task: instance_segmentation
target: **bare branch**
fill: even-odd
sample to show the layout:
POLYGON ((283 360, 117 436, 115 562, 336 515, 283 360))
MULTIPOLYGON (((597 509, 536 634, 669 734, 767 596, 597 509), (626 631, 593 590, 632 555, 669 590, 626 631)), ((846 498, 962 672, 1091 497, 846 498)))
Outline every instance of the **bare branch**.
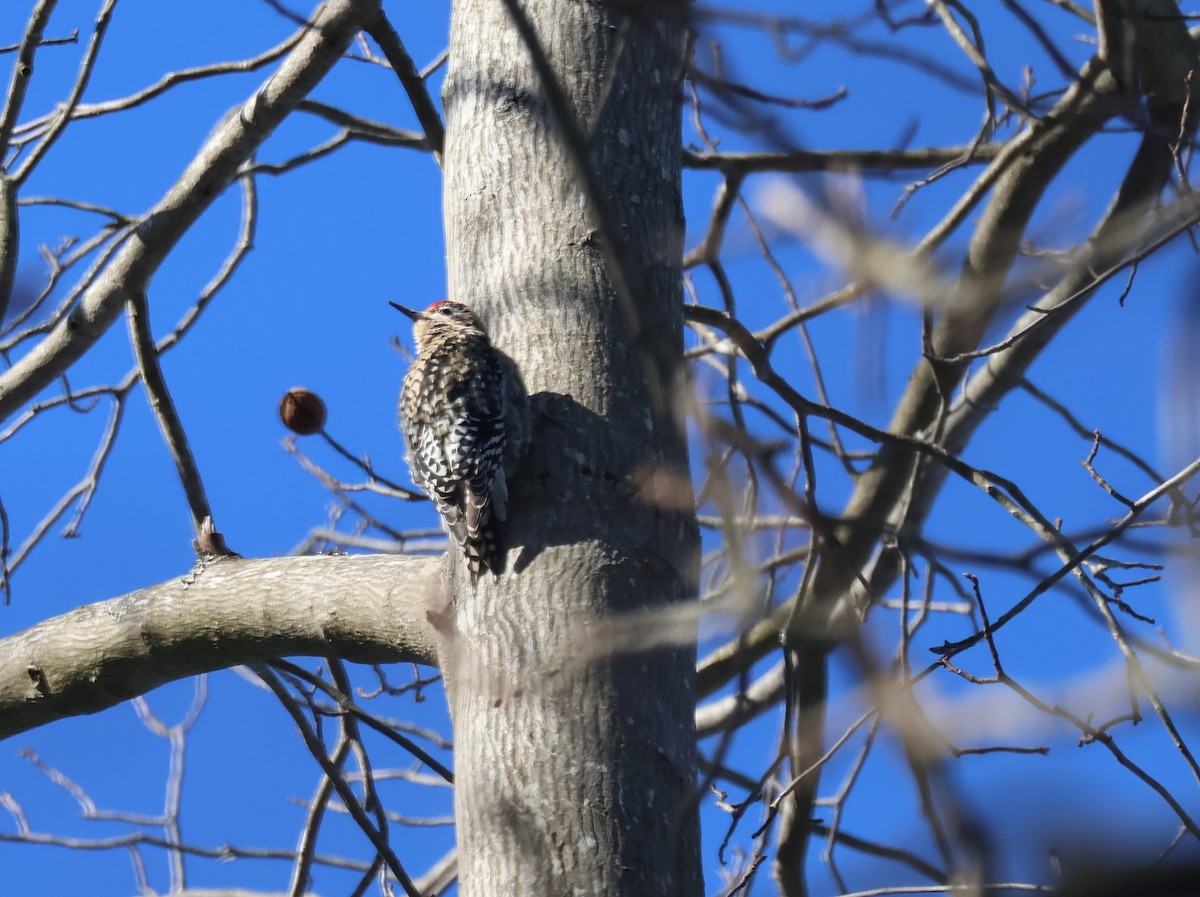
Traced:
POLYGON ((37 48, 42 45, 42 35, 56 4, 56 0, 39 0, 28 20, 13 69, 0 118, 0 169, 5 168, 5 159, 9 153, 10 143, 34 69, 33 61, 37 48))
POLYGON ((149 322, 149 307, 145 294, 131 293, 127 303, 131 339, 141 379, 146 391, 149 402, 175 466, 191 512, 194 532, 197 539, 201 538, 206 520, 211 521, 213 516, 198 468, 183 426, 159 364, 158 353, 149 322))
POLYGON ((373 21, 367 23, 366 30, 380 47, 408 96, 437 162, 442 166, 442 152, 445 136, 444 126, 422 77, 385 13, 381 10, 373 21))
POLYGON ((22 184, 61 135, 70 121, 72 112, 77 106, 89 82, 117 0, 105 0, 94 25, 92 37, 85 51, 75 82, 67 99, 57 111, 35 147, 12 176, 18 185, 22 184))
POLYGON ((324 6, 276 72, 242 105, 224 119, 174 186, 143 220, 135 238, 126 242, 81 299, 77 308, 36 346, 0 377, 0 419, 6 418, 65 371, 104 334, 117 317, 131 293, 143 292, 167 253, 232 180, 242 165, 339 59, 367 17, 379 8, 377 0, 335 0, 324 6))

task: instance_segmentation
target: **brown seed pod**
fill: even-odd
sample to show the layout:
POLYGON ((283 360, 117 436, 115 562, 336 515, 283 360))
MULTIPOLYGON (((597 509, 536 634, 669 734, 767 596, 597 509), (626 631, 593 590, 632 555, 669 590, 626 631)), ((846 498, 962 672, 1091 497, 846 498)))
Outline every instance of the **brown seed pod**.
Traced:
POLYGON ((289 390, 282 398, 279 405, 279 415, 282 422, 289 430, 300 435, 310 435, 321 431, 327 419, 327 411, 323 400, 316 394, 302 387, 297 387, 289 390))

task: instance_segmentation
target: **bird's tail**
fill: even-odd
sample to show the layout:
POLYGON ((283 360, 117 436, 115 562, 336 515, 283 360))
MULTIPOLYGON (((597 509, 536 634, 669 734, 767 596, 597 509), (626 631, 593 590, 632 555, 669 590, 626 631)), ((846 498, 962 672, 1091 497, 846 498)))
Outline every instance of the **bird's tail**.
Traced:
POLYGON ((437 496, 442 500, 435 502, 449 533, 465 554, 472 583, 476 584, 483 571, 487 568, 497 577, 505 570, 505 550, 499 535, 496 518, 487 493, 476 493, 469 482, 462 481, 453 495, 437 496))
POLYGON ((504 572, 505 566, 506 554, 495 526, 490 523, 479 529, 477 536, 465 540, 462 545, 468 564, 472 584, 476 584, 483 571, 488 570, 497 577, 504 572))

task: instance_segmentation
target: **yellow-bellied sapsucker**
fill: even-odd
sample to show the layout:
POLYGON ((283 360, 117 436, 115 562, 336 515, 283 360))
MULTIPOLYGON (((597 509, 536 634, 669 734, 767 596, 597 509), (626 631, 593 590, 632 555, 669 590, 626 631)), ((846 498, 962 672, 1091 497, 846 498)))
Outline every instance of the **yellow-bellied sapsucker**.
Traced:
POLYGON ((406 441, 406 457, 415 483, 429 495, 450 534, 464 550, 473 584, 485 566, 498 576, 502 569, 504 553, 493 522, 506 520, 509 480, 520 462, 531 435, 528 396, 515 363, 493 345, 478 316, 463 304, 447 300, 437 302, 419 312, 394 303, 389 303, 413 320, 417 356, 404 379, 399 405, 400 425, 406 441))

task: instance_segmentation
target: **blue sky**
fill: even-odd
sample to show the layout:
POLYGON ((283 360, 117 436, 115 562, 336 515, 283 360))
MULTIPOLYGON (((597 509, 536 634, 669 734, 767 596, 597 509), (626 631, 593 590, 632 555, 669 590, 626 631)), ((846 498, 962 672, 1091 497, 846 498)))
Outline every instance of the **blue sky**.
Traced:
MULTIPOLYGON (((393 410, 405 362, 392 340, 409 341, 408 325, 386 302, 421 305, 445 295, 439 170, 427 154, 356 144, 282 177, 258 177, 259 220, 253 251, 186 340, 162 361, 223 533, 247 557, 286 554, 326 521, 334 500, 284 449, 275 407, 288 387, 303 384, 325 397, 331 435, 393 479, 406 480, 393 410)), ((1097 838, 1152 854, 1167 844, 1176 823, 1164 804, 1095 745, 1078 748, 1074 730, 987 690, 939 673, 918 691, 930 714, 969 746, 985 741, 1049 746, 1048 757, 991 754, 947 763, 948 780, 970 810, 986 820, 1001 875, 1051 879, 1046 841, 1069 847, 1082 819, 1137 819, 1136 837, 1120 826, 1097 838), (1009 711, 1016 727, 1000 738, 988 726, 1009 711)), ((1195 444, 1168 458, 1161 442, 1194 418, 1163 391, 1190 352, 1187 306, 1195 266, 1189 245, 1180 240, 1140 269, 1130 296, 1119 306, 1123 277, 1105 288, 1031 371, 1031 380, 1069 405, 1082 422, 1136 449, 1161 468, 1196 457, 1195 444)), ((183 574, 192 564, 191 527, 184 498, 143 396, 135 389, 98 491, 73 540, 58 538, 70 511, 16 573, 11 606, 0 609, 0 634, 13 633, 52 615, 183 574)), ((816 99, 845 87, 848 98, 822 111, 777 112, 781 131, 793 145, 819 149, 966 144, 981 124, 980 100, 901 66, 824 47, 794 66, 777 59, 771 41, 751 28, 723 27, 703 33, 696 53, 705 66, 707 39, 720 37, 729 76, 778 94, 816 99)), ((292 849, 319 772, 271 695, 234 671, 208 677, 208 704, 189 737, 182 817, 187 842, 292 849)), ((21 196, 68 196, 138 215, 162 195, 224 112, 244 99, 265 76, 260 72, 186 85, 135 111, 73 125, 26 185, 21 196)), ((21 804, 34 831, 95 839, 131 830, 126 824, 80 819, 77 805, 20 753, 27 748, 86 789, 99 808, 146 815, 161 812, 169 751, 126 704, 94 717, 67 720, 0 744, 0 788, 21 804)), ((123 96, 180 67, 253 55, 283 40, 294 28, 264 3, 222 0, 203 4, 121 0, 85 103, 123 96)), ((1079 465, 1091 446, 1027 395, 1013 394, 972 443, 964 458, 1016 480, 1045 513, 1085 527, 1124 513, 1079 465)), ((997 638, 1007 664, 1026 685, 1098 718, 1120 701, 1120 663, 1110 639, 1078 599, 1056 591, 997 638)), ((919 317, 914 305, 884 297, 810 325, 833 404, 883 426, 919 351, 919 317)), ((0 445, 0 489, 16 546, 87 469, 107 421, 103 403, 88 414, 56 409, 0 445)), ((1030 232, 1057 247, 1079 239, 1108 202, 1136 138, 1115 128, 1086 148, 1048 191, 1030 232)), ((134 894, 136 882, 125 850, 79 852, 0 842, 0 896, 70 894, 85 880, 96 894, 134 894)), ((216 202, 154 279, 150 299, 156 334, 173 326, 220 267, 238 236, 241 196, 234 188, 216 202)), ((846 808, 846 829, 871 838, 893 838, 932 859, 927 838, 914 828, 915 799, 892 736, 884 731, 846 808)), ((970 180, 965 171, 919 191, 895 221, 887 216, 910 176, 865 182, 806 175, 792 180, 815 197, 832 188, 861 191, 862 214, 878 238, 911 246, 970 180)), ((926 533, 932 541, 1002 550, 1029 547, 1035 538, 975 489, 952 479, 926 533)), ((344 60, 313 95, 367 117, 414 130, 417 123, 393 75, 376 66, 344 60)), ((760 327, 782 313, 780 291, 744 223, 735 215, 724 256, 747 324, 760 327)), ((995 5, 980 14, 998 76, 1016 86, 1029 62, 1039 87, 1061 82, 1029 36, 995 5)), ((22 277, 39 286, 45 274, 37 246, 95 232, 96 216, 58 208, 24 206, 22 277)), ((1157 584, 1127 594, 1183 650, 1197 647, 1183 610, 1189 569, 1178 561, 1157 584)), ((1197 788, 1155 720, 1119 732, 1122 745, 1180 793, 1194 814, 1197 788)), ((192 861, 187 866, 191 886, 285 889, 291 864, 279 860, 192 861)), ((446 43, 448 3, 385 5, 419 67, 434 59, 446 43)), ((778 258, 804 304, 840 285, 845 275, 785 234, 775 232, 778 258)), ((51 110, 70 86, 80 46, 42 49, 21 121, 51 110)), ((74 387, 118 380, 134 363, 124 327, 118 325, 70 373, 74 387)), ((280 162, 332 135, 329 125, 296 114, 264 146, 259 162, 280 162)), ((740 770, 761 771, 775 750, 779 721, 773 713, 737 736, 729 760, 740 770)), ((837 656, 829 732, 834 739, 864 708, 858 670, 837 656)), ((400 856, 418 874, 453 843, 450 828, 403 829, 400 856)), ((1029 3, 1076 64, 1091 54, 1086 27, 1050 5, 1029 3)), ((974 73, 940 27, 905 31, 905 44, 971 79, 974 73)), ((390 783, 391 808, 413 816, 445 816, 450 791, 390 783)), ((702 235, 717 179, 691 172, 684 183, 690 246, 702 235)), ((979 574, 989 608, 1007 608, 1034 584, 1019 575, 963 564, 979 574)), ((386 712, 448 733, 444 702, 435 687, 423 702, 399 697, 386 712)), ((61 0, 46 35, 87 34, 99 2, 61 0)), ((913 878, 844 852, 838 864, 853 888, 913 878)), ((720 889, 716 851, 727 817, 706 798, 704 861, 710 894, 720 889)), ((1152 664, 1188 738, 1198 731, 1196 707, 1179 678, 1152 664)), ((396 528, 433 527, 430 508, 371 499, 368 506, 396 528)), ((151 693, 148 706, 169 723, 182 718, 195 690, 185 681, 151 693)), ((969 633, 968 621, 950 618, 923 632, 913 653, 916 670, 933 660, 926 648, 969 633)), ((787 339, 774 360, 807 396, 814 386, 797 339, 787 339)), ((350 821, 329 822, 320 852, 361 856, 364 848, 350 821)), ((1126 494, 1138 496, 1153 484, 1104 451, 1096 464, 1126 494)), ((0 46, 18 42, 31 2, 0 6, 0 46)), ((897 626, 895 611, 879 611, 866 631, 886 659, 897 626)), ((820 497, 827 511, 840 507, 849 484, 823 462, 820 497)), ((319 869, 312 890, 323 895, 347 892, 358 875, 319 869)), ((143 847, 149 885, 165 893, 169 879, 162 850, 143 847)), ((357 474, 313 438, 298 447, 348 480, 357 474)), ((707 121, 722 150, 763 148, 762 142, 707 121)), ((979 676, 992 672, 982 645, 958 659, 979 676)), ((778 182, 759 176, 745 194, 760 207, 778 182)), ((832 893, 833 883, 819 858, 812 863, 814 894, 832 893)), ((849 751, 831 764, 824 788, 830 793, 854 756, 849 751)), ((969 231, 963 230, 942 254, 951 276, 969 231)), ((803 4, 813 20, 846 11, 842 3, 803 4)), ((381 746, 375 764, 411 767, 409 759, 381 746)), ((720 302, 706 273, 695 273, 696 286, 707 303, 720 302)), ((359 670, 355 684, 372 687, 371 670, 359 670)), ((752 809, 737 841, 758 825, 752 809)), ((765 874, 752 893, 772 893, 765 874)), ((701 650, 728 637, 717 629, 701 650)), ((791 3, 757 4, 793 12, 791 3)), ((15 830, 0 813, 0 833, 15 830)))

